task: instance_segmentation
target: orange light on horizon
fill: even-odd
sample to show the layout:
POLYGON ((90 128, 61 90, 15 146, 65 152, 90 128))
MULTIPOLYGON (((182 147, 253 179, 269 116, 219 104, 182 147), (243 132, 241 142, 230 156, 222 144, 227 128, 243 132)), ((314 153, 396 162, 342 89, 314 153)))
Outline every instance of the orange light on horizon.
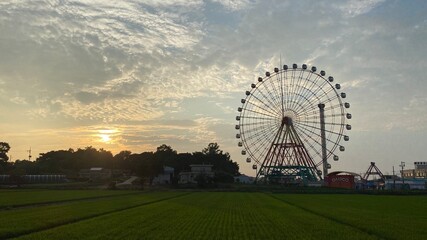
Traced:
POLYGON ((98 134, 95 135, 98 137, 99 137, 99 141, 105 143, 112 143, 113 141, 113 137, 117 135, 120 132, 116 129, 100 129, 99 131, 98 129, 98 134))
POLYGON ((109 135, 105 134, 101 134, 99 135, 100 137, 102 142, 107 143, 111 141, 111 137, 109 135))

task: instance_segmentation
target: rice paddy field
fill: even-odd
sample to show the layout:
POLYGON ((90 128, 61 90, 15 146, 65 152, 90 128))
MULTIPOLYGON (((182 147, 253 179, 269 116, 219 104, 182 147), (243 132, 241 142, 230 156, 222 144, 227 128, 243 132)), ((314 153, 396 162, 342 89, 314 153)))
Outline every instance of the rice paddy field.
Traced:
POLYGON ((0 239, 424 239, 427 235, 427 196, 396 196, 345 194, 300 194, 233 192, 196 192, 174 191, 157 192, 82 190, 0 190, 0 239))

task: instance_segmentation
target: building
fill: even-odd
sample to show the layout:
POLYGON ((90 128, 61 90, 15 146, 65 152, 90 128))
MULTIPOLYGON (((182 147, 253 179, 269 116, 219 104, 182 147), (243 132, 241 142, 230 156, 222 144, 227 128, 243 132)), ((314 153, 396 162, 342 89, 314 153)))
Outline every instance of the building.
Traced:
POLYGON ((255 177, 248 176, 243 174, 239 175, 241 176, 236 176, 234 177, 234 181, 235 183, 250 184, 254 182, 255 177))
POLYGON ((414 162, 415 169, 407 169, 403 170, 403 172, 401 171, 403 178, 408 179, 412 178, 423 179, 421 178, 427 179, 427 162, 414 162))
POLYGON ((199 164, 198 165, 192 164, 194 165, 190 165, 191 170, 189 171, 179 173, 179 183, 182 184, 193 183, 197 183, 197 178, 200 177, 204 177, 208 179, 213 179, 215 175, 213 171, 212 170, 213 165, 209 165, 199 164))
POLYGON ((92 180, 101 180, 108 179, 112 177, 112 171, 109 169, 102 168, 98 167, 92 167, 94 168, 87 169, 83 169, 79 171, 79 177, 82 178, 86 178, 92 180))
POLYGON ((398 189, 398 190, 401 189, 411 190, 415 189, 420 190, 424 190, 426 189, 427 181, 424 179, 405 179, 403 182, 401 179, 397 180, 391 179, 386 179, 385 182, 385 189, 389 190, 398 189))
POLYGON ((331 188, 338 188, 357 189, 362 189, 364 186, 364 181, 363 177, 359 174, 351 172, 345 171, 337 171, 329 173, 325 179, 326 185, 331 188))
POLYGON ((67 182, 66 175, 23 175, 22 178, 23 178, 25 183, 56 183, 67 182))
POLYGON ((59 183, 68 182, 68 180, 65 175, 55 174, 52 174, 48 175, 28 175, 16 176, 4 175, 0 175, 0 183, 12 183, 18 181, 21 183, 29 184, 38 183, 59 183))
POLYGON ((172 182, 174 175, 174 168, 166 166, 163 167, 163 171, 162 173, 158 175, 154 178, 152 183, 155 184, 169 184, 172 182))

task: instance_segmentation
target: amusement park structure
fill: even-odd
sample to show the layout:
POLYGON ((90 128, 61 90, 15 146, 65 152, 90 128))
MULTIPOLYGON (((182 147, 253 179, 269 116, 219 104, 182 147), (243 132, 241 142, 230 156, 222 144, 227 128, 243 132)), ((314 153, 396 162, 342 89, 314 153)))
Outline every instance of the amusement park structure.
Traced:
POLYGON ((346 93, 340 91, 341 85, 334 82, 333 76, 325 77, 325 71, 318 72, 316 67, 309 68, 305 63, 301 66, 294 64, 290 67, 283 65, 282 69, 274 68, 274 73, 266 72, 264 77, 258 77, 258 83, 251 83, 251 89, 245 92, 246 97, 241 100, 242 106, 238 108, 239 115, 235 117, 238 122, 235 127, 238 132, 235 137, 239 140, 238 146, 243 148, 241 151, 242 155, 247 155, 246 162, 251 163, 256 171, 256 181, 261 181, 267 183, 306 183, 323 181, 331 166, 328 160, 332 158, 335 162, 339 160, 336 150, 344 151, 345 147, 340 144, 340 140, 348 141, 349 137, 344 134, 345 130, 350 130, 352 126, 345 122, 353 116, 345 111, 350 107, 349 103, 344 101, 346 93))
POLYGON ((380 170, 375 164, 375 162, 371 162, 371 164, 364 175, 363 178, 366 182, 368 180, 370 176, 378 176, 380 180, 384 181, 385 179, 384 175, 383 174, 380 170))

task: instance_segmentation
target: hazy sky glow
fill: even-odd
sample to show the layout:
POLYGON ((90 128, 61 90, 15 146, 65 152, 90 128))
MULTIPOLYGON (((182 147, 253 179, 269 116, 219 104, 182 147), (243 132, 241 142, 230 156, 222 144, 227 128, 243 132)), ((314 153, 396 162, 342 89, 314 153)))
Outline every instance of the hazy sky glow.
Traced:
POLYGON ((283 62, 314 65, 335 77, 347 94, 351 107, 353 130, 348 134, 351 139, 346 145, 346 152, 340 155, 340 161, 333 164, 333 170, 365 171, 373 160, 384 172, 391 173, 391 168, 404 160, 410 168, 414 161, 427 161, 425 148, 427 133, 427 84, 425 71, 427 67, 427 1, 375 1, 275 1, 253 0, 169 1, 165 0, 129 1, 83 0, 79 1, 6 0, 0 2, 0 82, 1 140, 10 143, 12 159, 27 159, 27 151, 31 146, 34 157, 45 151, 91 146, 112 151, 129 150, 133 152, 153 151, 163 143, 170 145, 179 152, 199 151, 211 142, 216 142, 238 162, 243 173, 253 173, 239 153, 234 129, 236 110, 244 93, 259 76, 279 65, 280 55, 283 62))

